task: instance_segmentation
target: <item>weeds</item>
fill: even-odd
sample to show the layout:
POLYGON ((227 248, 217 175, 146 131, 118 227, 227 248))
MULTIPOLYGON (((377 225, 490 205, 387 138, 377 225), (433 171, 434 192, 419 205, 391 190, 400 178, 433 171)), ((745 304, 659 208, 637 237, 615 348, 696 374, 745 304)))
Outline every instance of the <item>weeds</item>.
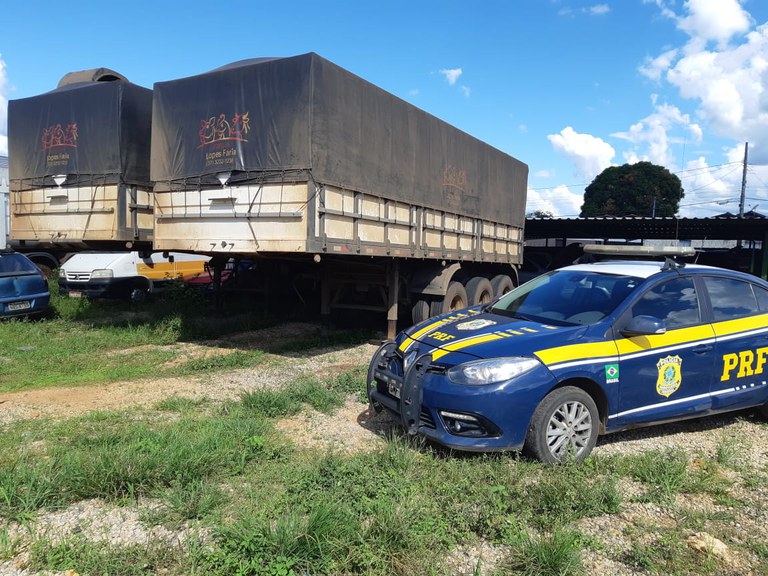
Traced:
POLYGON ((512 551, 502 564, 503 574, 512 573, 524 576, 576 576, 584 573, 581 560, 581 550, 580 533, 557 525, 550 531, 537 536, 525 534, 513 547, 512 551))

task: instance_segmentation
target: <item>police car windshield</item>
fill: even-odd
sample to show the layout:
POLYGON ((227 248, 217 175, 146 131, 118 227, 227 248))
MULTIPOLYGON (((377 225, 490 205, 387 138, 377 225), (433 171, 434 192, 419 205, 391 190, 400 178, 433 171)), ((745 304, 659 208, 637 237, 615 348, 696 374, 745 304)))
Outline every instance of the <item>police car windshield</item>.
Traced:
POLYGON ((559 325, 568 325, 591 324, 600 320, 609 314, 642 282, 641 278, 597 272, 569 270, 559 270, 537 277, 512 291, 493 304, 489 311, 496 314, 538 322, 559 325))

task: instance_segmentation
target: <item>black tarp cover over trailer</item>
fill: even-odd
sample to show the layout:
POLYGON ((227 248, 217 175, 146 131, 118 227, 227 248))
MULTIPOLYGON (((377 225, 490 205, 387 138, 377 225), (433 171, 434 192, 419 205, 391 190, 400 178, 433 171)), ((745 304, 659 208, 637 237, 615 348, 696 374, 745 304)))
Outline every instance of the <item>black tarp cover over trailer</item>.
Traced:
POLYGON ((8 109, 9 170, 12 190, 22 190, 51 185, 50 175, 69 174, 68 184, 83 183, 122 183, 149 186, 149 170, 152 91, 124 80, 117 79, 112 81, 90 82, 68 84, 44 94, 10 101, 8 109))
POLYGON ((317 182, 520 227, 524 221, 528 169, 527 165, 396 97, 315 54, 311 53, 287 58, 268 58, 239 62, 201 75, 154 84, 151 178, 155 183, 155 191, 216 185, 215 174, 232 172, 232 183, 252 179, 265 179, 270 173, 279 179, 287 171, 305 171, 317 182))

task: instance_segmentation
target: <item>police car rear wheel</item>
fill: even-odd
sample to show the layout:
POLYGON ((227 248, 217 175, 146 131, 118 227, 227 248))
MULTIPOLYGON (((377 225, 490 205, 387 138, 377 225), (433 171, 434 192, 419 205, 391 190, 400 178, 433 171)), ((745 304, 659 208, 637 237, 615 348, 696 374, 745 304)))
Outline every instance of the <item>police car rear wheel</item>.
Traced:
POLYGON ((523 449, 526 454, 546 463, 557 463, 572 460, 579 462, 588 456, 596 443, 598 428, 598 411, 592 398, 584 391, 576 387, 568 386, 553 391, 543 399, 535 411, 530 424, 523 449))

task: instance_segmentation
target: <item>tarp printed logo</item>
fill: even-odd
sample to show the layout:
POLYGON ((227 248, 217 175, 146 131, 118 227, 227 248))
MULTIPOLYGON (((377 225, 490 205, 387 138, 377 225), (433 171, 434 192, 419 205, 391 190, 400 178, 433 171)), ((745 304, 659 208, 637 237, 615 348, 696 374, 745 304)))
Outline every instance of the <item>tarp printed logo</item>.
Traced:
POLYGON ((77 147, 78 132, 77 123, 73 122, 67 125, 66 129, 63 128, 61 122, 45 128, 41 136, 42 151, 47 151, 55 147, 67 146, 68 147, 77 147))
POLYGON ((658 376, 656 389, 658 394, 668 397, 680 388, 682 380, 681 368, 682 360, 679 356, 668 356, 657 361, 658 376))
POLYGON ((200 127, 198 132, 199 140, 198 149, 222 141, 237 141, 248 142, 245 136, 250 130, 249 111, 242 114, 237 112, 229 119, 224 113, 201 120, 200 127))
POLYGON ((67 124, 65 129, 60 122, 44 128, 40 139, 42 151, 46 153, 46 164, 49 168, 65 166, 69 163, 70 156, 65 148, 77 148, 78 132, 77 122, 72 122, 67 124))

